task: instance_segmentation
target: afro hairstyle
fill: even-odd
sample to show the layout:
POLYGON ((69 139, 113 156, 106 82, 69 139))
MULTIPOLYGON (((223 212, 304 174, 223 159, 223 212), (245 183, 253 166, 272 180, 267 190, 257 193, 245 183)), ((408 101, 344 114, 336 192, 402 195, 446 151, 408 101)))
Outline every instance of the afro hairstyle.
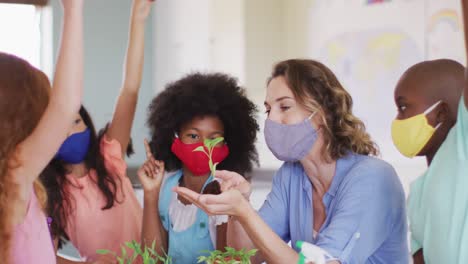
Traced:
POLYGON ((219 73, 204 74, 200 73, 193 73, 167 85, 164 91, 153 99, 148 109, 148 117, 147 124, 150 130, 151 137, 150 144, 155 159, 164 161, 166 171, 174 171, 182 168, 182 162, 170 151, 175 136, 185 124, 196 117, 215 116, 221 120, 224 126, 224 137, 230 151, 229 156, 216 167, 222 170, 228 170, 236 172, 242 175, 251 171, 254 165, 258 165, 258 156, 255 144, 259 126, 256 120, 257 108, 255 104, 246 97, 245 89, 239 87, 236 79, 225 74, 219 73))

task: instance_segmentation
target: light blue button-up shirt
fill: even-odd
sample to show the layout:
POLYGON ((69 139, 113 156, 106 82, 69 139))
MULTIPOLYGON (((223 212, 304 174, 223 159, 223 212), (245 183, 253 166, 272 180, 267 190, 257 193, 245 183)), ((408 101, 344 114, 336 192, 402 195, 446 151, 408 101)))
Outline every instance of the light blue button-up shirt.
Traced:
POLYGON ((337 161, 336 172, 331 185, 323 199, 326 211, 326 219, 314 240, 313 232, 312 185, 301 164, 286 162, 274 176, 272 190, 259 212, 264 221, 286 242, 291 241, 296 251, 295 245, 296 241, 301 240, 317 245, 343 264, 372 264, 376 263, 401 264, 409 264, 409 252, 407 238, 407 222, 405 210, 405 195, 400 181, 394 170, 390 165, 379 159, 361 155, 351 154, 337 161))

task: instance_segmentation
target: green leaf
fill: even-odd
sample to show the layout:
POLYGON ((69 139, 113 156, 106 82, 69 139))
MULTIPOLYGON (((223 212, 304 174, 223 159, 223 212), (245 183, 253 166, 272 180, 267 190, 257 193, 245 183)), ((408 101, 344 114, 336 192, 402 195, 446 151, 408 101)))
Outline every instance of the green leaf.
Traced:
POLYGON ((165 253, 164 253, 166 257, 166 260, 164 264, 172 264, 172 257, 169 256, 165 253))
POLYGON ((106 255, 110 253, 113 253, 109 250, 103 249, 99 249, 95 252, 98 254, 102 255, 106 255))
MULTIPOLYGON (((141 247, 142 246, 138 244, 137 246, 136 244, 135 251, 135 253, 136 251, 138 255, 141 255, 143 252, 141 247)), ((146 251, 146 247, 145 245, 145 249, 146 251)))
POLYGON ((230 247, 225 247, 226 252, 231 254, 235 254, 237 252, 234 248, 230 247))
POLYGON ((202 146, 201 146, 197 147, 197 148, 192 151, 194 152, 202 152, 206 153, 205 150, 206 149, 202 146))
POLYGON ((130 263, 132 263, 137 259, 138 255, 135 251, 134 253, 131 257, 130 259, 130 263))
POLYGON ((247 254, 249 256, 255 256, 258 251, 258 249, 252 249, 248 251, 247 254))
POLYGON ((140 254, 144 259, 149 259, 150 257, 150 255, 148 251, 146 250, 140 254))
MULTIPOLYGON (((218 144, 223 141, 224 141, 224 138, 223 137, 219 137, 214 139, 209 140, 208 144, 205 143, 205 145, 206 145, 208 149, 212 149, 213 148, 218 144)), ((206 140, 205 141, 206 143, 206 140)))
POLYGON ((209 151, 211 149, 211 145, 212 139, 205 139, 204 141, 204 145, 209 151))
POLYGON ((121 255, 123 259, 126 259, 127 257, 127 252, 125 247, 123 245, 121 248, 122 254, 123 255, 121 255))
POLYGON ((123 243, 126 244, 124 245, 131 249, 133 249, 133 243, 131 242, 127 242, 123 243))
POLYGON ((148 252, 152 254, 150 255, 156 256, 157 254, 155 250, 151 248, 147 248, 148 252))

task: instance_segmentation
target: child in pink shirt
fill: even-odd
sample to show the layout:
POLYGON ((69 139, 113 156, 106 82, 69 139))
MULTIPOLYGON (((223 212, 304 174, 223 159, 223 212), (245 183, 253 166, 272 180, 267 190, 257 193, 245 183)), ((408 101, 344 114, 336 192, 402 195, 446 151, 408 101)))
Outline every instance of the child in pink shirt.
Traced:
POLYGON ((44 188, 37 179, 40 173, 54 156, 67 135, 74 117, 80 106, 83 71, 83 20, 82 16, 83 0, 62 0, 64 11, 64 22, 61 45, 52 90, 47 76, 24 60, 14 56, 0 52, 0 240, 0 263, 5 264, 56 264, 52 241, 43 210, 47 198, 44 188))
MULTIPOLYGON (((98 134, 95 129, 90 116, 83 106, 76 116, 73 126, 64 142, 54 158, 43 172, 41 178, 47 190, 49 196, 47 212, 53 220, 51 227, 53 237, 59 249, 67 239, 76 247, 85 263, 104 262, 116 262, 110 255, 104 256, 97 254, 97 250, 103 249, 119 252, 122 245, 133 240, 140 241, 142 220, 142 209, 137 200, 130 181, 126 175, 126 164, 124 160, 125 154, 131 153, 130 135, 141 82, 144 56, 145 23, 150 12, 153 1, 149 0, 133 0, 131 14, 129 40, 126 59, 124 66, 124 77, 122 86, 111 122, 98 134)), ((70 263, 70 260, 57 256, 57 263, 70 263)))
POLYGON ((55 263, 55 252, 48 226, 44 213, 33 188, 31 190, 30 194, 30 199, 25 217, 22 223, 16 225, 13 236, 12 250, 14 263, 29 263, 46 264, 55 263))
POLYGON ((79 251, 80 255, 84 257, 89 261, 95 261, 102 257, 96 253, 96 249, 106 249, 116 252, 120 252, 120 246, 125 242, 135 240, 140 242, 140 235, 142 220, 142 209, 135 195, 130 181, 126 174, 127 167, 125 162, 122 158, 120 143, 115 139, 109 140, 104 137, 101 141, 100 148, 106 169, 110 176, 113 177, 117 187, 116 196, 113 207, 104 211, 102 208, 107 203, 106 198, 102 193, 97 184, 98 178, 96 170, 92 169, 85 176, 78 178, 72 174, 65 175, 68 183, 65 187, 67 192, 71 198, 72 203, 67 220, 65 231, 70 241, 79 251))

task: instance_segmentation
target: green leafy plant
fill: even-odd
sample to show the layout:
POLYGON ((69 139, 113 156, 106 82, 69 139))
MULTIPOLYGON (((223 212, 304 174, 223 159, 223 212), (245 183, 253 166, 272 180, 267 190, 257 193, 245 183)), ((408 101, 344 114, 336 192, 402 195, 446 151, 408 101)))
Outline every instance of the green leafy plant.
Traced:
POLYGON ((209 139, 205 139, 204 142, 204 146, 200 146, 193 150, 195 153, 196 151, 205 153, 208 156, 209 160, 209 167, 211 171, 211 173, 214 177, 216 171, 216 167, 218 163, 213 164, 212 157, 213 151, 215 146, 220 143, 224 141, 224 138, 222 137, 217 137, 219 138, 209 139), (205 146, 206 148, 208 151, 205 150, 205 146))
POLYGON ((225 253, 219 250, 209 251, 204 251, 210 254, 207 256, 202 256, 198 257, 198 263, 215 264, 251 264, 251 258, 257 253, 257 249, 254 249, 247 251, 244 248, 238 251, 233 248, 229 247, 225 247, 225 253))
MULTIPOLYGON (((198 263, 215 264, 251 264, 251 257, 255 256, 257 249, 253 249, 248 251, 244 250, 244 249, 237 251, 233 248, 229 247, 225 247, 225 252, 219 250, 209 251, 203 251, 209 254, 206 256, 202 256, 198 257, 198 263)), ((224 141, 224 137, 219 137, 214 139, 208 139, 204 140, 204 146, 197 147, 194 151, 197 151, 205 153, 209 159, 209 164, 210 170, 212 175, 215 175, 217 163, 213 163, 212 158, 213 151, 215 146, 220 143, 224 141)), ((205 189, 210 191, 207 193, 217 194, 221 193, 219 183, 220 182, 214 181, 207 185, 205 189)))
POLYGON ((142 250, 142 246, 134 240, 130 242, 126 242, 124 246, 121 247, 121 255, 118 254, 109 250, 101 249, 103 250, 97 250, 97 253, 103 255, 111 254, 115 257, 119 264, 132 264, 139 258, 143 260, 143 264, 155 264, 157 263, 172 264, 172 258, 165 253, 164 252, 164 256, 159 256, 155 250, 155 244, 154 240, 151 247, 145 246, 142 250), (127 249, 133 251, 133 254, 129 255, 127 249))

